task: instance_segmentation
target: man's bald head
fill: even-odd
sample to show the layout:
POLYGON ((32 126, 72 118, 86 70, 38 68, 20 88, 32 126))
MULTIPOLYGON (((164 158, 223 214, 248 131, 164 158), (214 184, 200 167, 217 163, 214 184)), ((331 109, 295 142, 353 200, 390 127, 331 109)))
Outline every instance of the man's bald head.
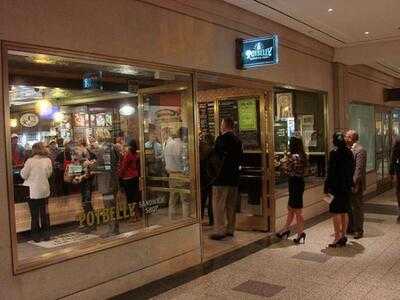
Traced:
POLYGON ((345 139, 348 146, 351 146, 359 140, 359 136, 357 132, 357 131, 351 129, 346 132, 345 139))

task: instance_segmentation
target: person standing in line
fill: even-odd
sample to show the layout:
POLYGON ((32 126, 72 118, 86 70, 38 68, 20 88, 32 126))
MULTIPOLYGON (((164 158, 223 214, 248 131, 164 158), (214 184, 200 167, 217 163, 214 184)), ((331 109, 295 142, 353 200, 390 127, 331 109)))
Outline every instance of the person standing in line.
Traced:
POLYGON ((201 197, 201 218, 203 221, 205 209, 206 205, 207 207, 208 217, 210 226, 213 226, 214 222, 213 218, 212 203, 212 179, 209 175, 207 171, 207 165, 209 162, 209 157, 212 150, 214 146, 214 139, 211 134, 207 133, 201 139, 199 144, 200 164, 200 175, 201 197), (206 204, 208 199, 208 205, 206 204))
MULTIPOLYGON (((121 159, 119 150, 111 141, 111 135, 109 131, 103 131, 98 133, 99 147, 97 153, 97 168, 98 172, 97 176, 98 190, 103 196, 104 208, 118 210, 117 199, 119 188, 118 166, 121 159)), ((120 233, 119 228, 119 221, 115 219, 110 221, 108 224, 109 229, 102 237, 107 237, 111 235, 116 235, 120 233)))
POLYGON ((347 230, 348 234, 354 234, 354 239, 359 239, 363 237, 364 230, 363 229, 364 220, 363 201, 363 194, 366 189, 366 170, 367 152, 358 141, 359 140, 359 136, 357 132, 353 130, 349 130, 346 134, 345 138, 348 146, 351 150, 353 154, 355 163, 355 171, 353 177, 353 187, 350 199, 349 222, 347 230))
MULTIPOLYGON (((82 207, 86 215, 91 211, 93 211, 92 199, 93 191, 93 185, 94 177, 91 170, 94 165, 96 161, 96 156, 91 152, 88 149, 86 138, 82 138, 74 149, 72 153, 73 163, 81 166, 81 172, 76 181, 74 179, 73 183, 79 185, 81 196, 82 207)), ((91 227, 84 228, 87 233, 91 231, 95 230, 96 226, 95 224, 91 227)))
POLYGON ((216 139, 214 150, 221 162, 221 168, 213 184, 212 194, 213 196, 214 233, 209 237, 214 240, 220 240, 228 236, 233 236, 234 234, 236 217, 236 207, 238 199, 238 189, 240 178, 240 165, 243 153, 242 141, 234 134, 234 123, 233 119, 228 117, 223 119, 221 123, 221 135, 216 139), (227 225, 225 228, 225 216, 227 219, 227 225))
MULTIPOLYGON (((164 156, 165 158, 166 170, 169 176, 169 187, 172 189, 184 189, 186 185, 185 181, 188 177, 188 173, 187 150, 187 145, 188 129, 184 127, 181 127, 178 132, 173 138, 169 140, 165 147, 164 156)), ((179 195, 182 207, 182 213, 183 217, 189 217, 191 213, 190 201, 190 196, 182 192, 178 193, 174 191, 171 191, 169 201, 169 217, 172 221, 177 213, 176 209, 178 205, 177 194, 179 195)))
POLYGON ((14 134, 11 135, 11 141, 12 159, 12 163, 13 167, 19 167, 23 165, 26 157, 26 155, 24 147, 19 144, 19 139, 18 135, 14 133, 14 134))
POLYGON ((329 244, 329 247, 345 246, 347 242, 346 234, 348 221, 348 214, 350 202, 350 196, 353 185, 353 178, 355 167, 353 154, 347 146, 346 143, 345 138, 342 132, 336 132, 333 136, 333 142, 334 148, 329 152, 328 172, 324 187, 324 191, 332 200, 329 206, 329 210, 333 215, 333 223, 335 235, 335 239, 333 243, 329 244))
POLYGON ((302 241, 305 242, 306 234, 304 231, 304 220, 302 212, 303 204, 303 197, 305 186, 304 177, 307 164, 307 158, 301 138, 294 136, 290 138, 289 150, 290 152, 283 164, 283 171, 289 178, 289 190, 288 213, 286 223, 284 229, 275 235, 279 238, 287 238, 290 234, 290 227, 295 217, 296 218, 297 232, 297 238, 293 239, 294 243, 298 244, 302 241))
POLYGON ((394 176, 396 176, 396 194, 398 205, 399 211, 399 215, 396 221, 400 223, 400 139, 396 139, 392 149, 391 159, 390 168, 390 173, 392 181, 394 180, 394 176))
POLYGON ((52 173, 52 163, 46 148, 42 142, 33 144, 32 149, 32 157, 26 161, 21 171, 21 177, 25 180, 23 185, 29 187, 29 198, 28 203, 31 215, 31 231, 34 242, 40 242, 42 239, 46 241, 50 240, 50 220, 48 210, 48 199, 50 196, 50 189, 49 178, 52 173))
POLYGON ((127 204, 136 203, 135 210, 136 216, 137 218, 141 217, 141 211, 139 207, 139 187, 140 161, 139 157, 137 153, 137 144, 133 138, 129 143, 129 149, 124 155, 121 161, 119 171, 119 176, 126 196, 127 204))

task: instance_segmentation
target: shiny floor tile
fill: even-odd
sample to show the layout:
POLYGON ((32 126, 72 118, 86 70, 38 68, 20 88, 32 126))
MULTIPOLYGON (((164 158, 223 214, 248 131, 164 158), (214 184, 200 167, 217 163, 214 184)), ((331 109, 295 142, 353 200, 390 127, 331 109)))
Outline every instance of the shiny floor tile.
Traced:
POLYGON ((249 280, 245 282, 234 288, 232 290, 237 291, 253 295, 265 297, 272 297, 276 295, 286 288, 285 287, 279 285, 271 284, 264 282, 257 281, 251 280, 249 280))
POLYGON ((386 220, 377 218, 369 217, 365 217, 364 221, 367 222, 375 223, 379 223, 380 224, 386 222, 384 221, 386 220))
POLYGON ((305 251, 303 251, 293 256, 292 257, 292 258, 297 259, 314 262, 320 263, 324 263, 330 259, 332 258, 332 256, 325 254, 321 253, 317 253, 305 251))

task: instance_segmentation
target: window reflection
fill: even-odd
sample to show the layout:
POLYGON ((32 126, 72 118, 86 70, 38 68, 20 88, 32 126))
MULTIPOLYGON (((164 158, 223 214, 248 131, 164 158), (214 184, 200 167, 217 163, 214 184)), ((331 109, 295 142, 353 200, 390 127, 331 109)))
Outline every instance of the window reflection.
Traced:
POLYGON ((12 51, 9 55, 9 88, 11 143, 11 155, 15 216, 18 247, 18 257, 21 262, 31 261, 42 254, 61 253, 63 249, 80 250, 88 246, 101 245, 108 241, 143 234, 154 228, 175 224, 183 218, 195 219, 193 157, 193 131, 193 118, 191 77, 187 75, 105 63, 97 63, 48 55, 44 55, 50 63, 42 64, 34 58, 35 54, 12 51))
POLYGON ((288 150, 289 138, 294 135, 301 136, 309 161, 305 179, 307 186, 315 184, 322 183, 324 179, 326 170, 326 164, 325 131, 326 121, 324 115, 324 100, 323 95, 316 93, 282 89, 276 91, 274 102, 275 117, 274 121, 275 165, 275 189, 278 194, 286 192, 288 179, 285 175, 282 169, 282 162, 288 150))

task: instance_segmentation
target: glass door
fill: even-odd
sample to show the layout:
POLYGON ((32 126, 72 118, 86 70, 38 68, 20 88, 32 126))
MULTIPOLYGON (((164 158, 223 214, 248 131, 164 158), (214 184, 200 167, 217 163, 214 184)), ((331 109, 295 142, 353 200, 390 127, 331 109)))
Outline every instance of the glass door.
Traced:
POLYGON ((392 140, 391 129, 392 131, 392 118, 390 109, 383 107, 378 107, 375 114, 376 130, 376 158, 377 178, 378 190, 385 190, 390 188, 389 170, 390 164, 390 160, 392 140))
POLYGON ((139 90, 139 119, 141 146, 141 160, 144 165, 141 169, 142 204, 142 208, 145 215, 147 225, 151 227, 167 226, 184 221, 193 221, 197 217, 196 200, 196 169, 194 153, 193 108, 192 86, 190 82, 180 83, 139 90))
POLYGON ((245 96, 241 97, 224 99, 217 102, 217 119, 216 124, 220 124, 224 117, 232 117, 235 123, 235 132, 242 142, 243 146, 243 158, 241 164, 239 191, 239 198, 237 202, 237 221, 236 228, 242 230, 258 230, 265 231, 269 230, 268 207, 267 187, 266 168, 265 129, 266 124, 261 120, 265 120, 264 112, 265 110, 265 96, 254 94, 254 96, 245 96))

